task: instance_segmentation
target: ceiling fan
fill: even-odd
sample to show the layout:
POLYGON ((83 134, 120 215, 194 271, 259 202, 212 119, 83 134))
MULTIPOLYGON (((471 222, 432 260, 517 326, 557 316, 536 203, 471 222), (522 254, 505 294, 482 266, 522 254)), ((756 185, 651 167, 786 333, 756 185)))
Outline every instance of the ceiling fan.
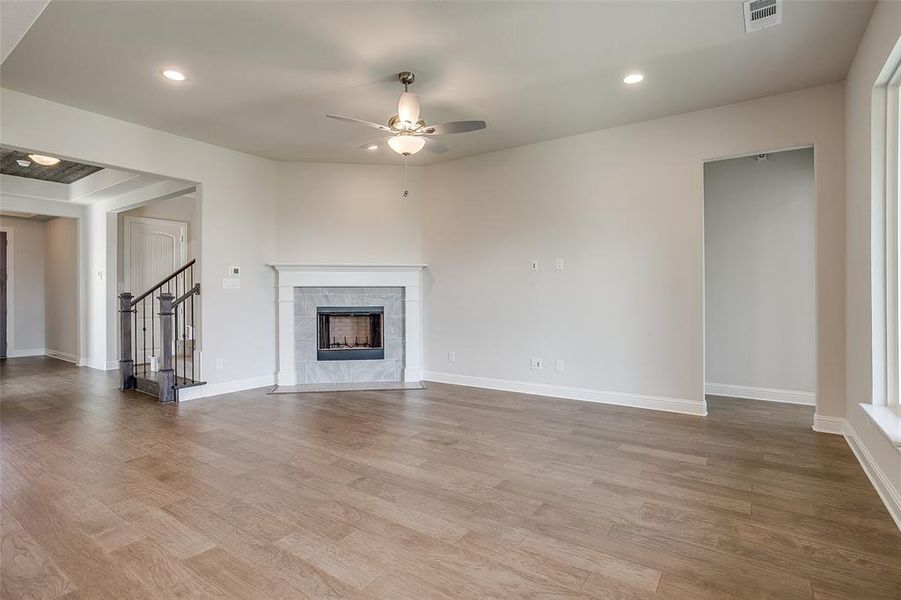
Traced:
POLYGON ((485 121, 476 120, 470 121, 457 121, 427 126, 420 116, 420 102, 418 96, 408 91, 408 87, 414 82, 415 76, 413 72, 403 71, 398 74, 398 78, 405 88, 399 100, 397 114, 388 119, 387 126, 355 118, 331 114, 325 115, 330 118, 381 130, 388 135, 384 138, 361 145, 359 149, 376 150, 385 142, 395 152, 406 157, 415 154, 424 148, 434 153, 444 153, 449 149, 432 136, 461 133, 484 129, 486 125, 485 121))

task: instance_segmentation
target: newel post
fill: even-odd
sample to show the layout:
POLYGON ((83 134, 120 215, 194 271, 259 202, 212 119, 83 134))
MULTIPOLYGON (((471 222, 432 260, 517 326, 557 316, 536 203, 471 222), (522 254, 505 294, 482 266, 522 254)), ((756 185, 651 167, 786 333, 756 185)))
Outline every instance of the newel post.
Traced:
POLYGON ((132 352, 133 350, 132 310, 131 303, 133 297, 131 293, 125 292, 118 295, 119 301, 120 324, 119 328, 120 334, 120 358, 119 362, 120 384, 120 389, 125 390, 134 389, 135 385, 134 376, 134 360, 132 352))
POLYGON ((159 297, 160 307, 159 312, 161 336, 161 355, 160 368, 158 372, 159 396, 159 402, 164 403, 175 402, 175 374, 173 368, 174 329, 173 316, 173 305, 174 295, 170 293, 161 293, 159 297))

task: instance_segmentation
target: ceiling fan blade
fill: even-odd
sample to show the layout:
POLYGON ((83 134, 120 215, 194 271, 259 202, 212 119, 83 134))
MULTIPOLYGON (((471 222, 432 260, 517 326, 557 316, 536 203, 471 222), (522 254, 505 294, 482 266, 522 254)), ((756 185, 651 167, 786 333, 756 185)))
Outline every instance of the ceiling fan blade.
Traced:
POLYGON ((486 122, 481 120, 475 121, 458 121, 426 126, 420 131, 427 135, 438 135, 462 133, 480 130, 486 128, 486 122))
POLYGON ((365 143, 358 146, 358 149, 366 150, 370 150, 372 146, 377 146, 375 147, 380 148, 384 146, 386 141, 389 138, 385 137, 387 138, 382 138, 365 143))
POLYGON ((443 144, 433 139, 425 137, 421 137, 425 142, 424 149, 434 153, 439 153, 439 154, 447 152, 448 148, 443 144))
POLYGON ((331 114, 327 114, 326 117, 354 124, 358 124, 377 129, 391 133, 391 129, 387 126, 359 119, 343 116, 331 114))

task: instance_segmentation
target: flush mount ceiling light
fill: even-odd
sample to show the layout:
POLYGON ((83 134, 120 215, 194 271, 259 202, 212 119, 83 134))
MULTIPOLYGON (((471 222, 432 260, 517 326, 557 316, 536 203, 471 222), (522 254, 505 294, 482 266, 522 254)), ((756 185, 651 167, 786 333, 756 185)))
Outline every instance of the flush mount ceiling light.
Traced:
POLYGON ((29 154, 28 157, 34 162, 40 165, 45 166, 54 166, 60 162, 59 158, 36 154, 29 154))
POLYGON ((177 70, 171 69, 167 69, 162 71, 162 75, 166 78, 172 81, 181 82, 186 80, 187 78, 185 74, 177 70))
POLYGON ((447 148, 432 136, 463 133, 484 129, 487 124, 483 121, 458 121, 432 125, 426 125, 420 114, 420 102, 418 96, 408 91, 409 86, 413 84, 415 76, 412 72, 405 71, 398 74, 398 79, 404 88, 398 103, 397 114, 390 117, 385 125, 345 116, 326 114, 327 117, 380 130, 389 136, 360 145, 359 149, 376 150, 384 141, 395 152, 404 156, 409 156, 418 152, 424 148, 429 151, 437 153, 447 152, 447 148))
POLYGON ((644 76, 640 73, 631 73, 624 77, 623 82, 629 85, 637 84, 644 80, 644 76))

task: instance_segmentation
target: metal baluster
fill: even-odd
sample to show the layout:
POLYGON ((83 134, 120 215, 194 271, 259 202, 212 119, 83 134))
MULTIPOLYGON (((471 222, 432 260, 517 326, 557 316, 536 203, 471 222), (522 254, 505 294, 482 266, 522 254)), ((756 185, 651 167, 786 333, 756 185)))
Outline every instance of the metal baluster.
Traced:
MULTIPOLYGON (((137 349, 138 344, 137 343, 137 307, 132 305, 134 324, 132 340, 133 346, 133 356, 136 362, 138 358, 137 349)), ((135 368, 135 376, 137 373, 137 369, 135 368)))
POLYGON ((154 294, 152 293, 150 294, 151 304, 151 356, 156 356, 155 351, 155 316, 153 312, 153 308, 154 294))
POLYGON ((143 366, 143 374, 146 376, 147 361, 146 348, 146 299, 142 301, 142 336, 143 342, 142 346, 143 366))
MULTIPOLYGON (((176 381, 177 383, 178 369, 178 356, 177 351, 178 339, 177 341, 178 333, 178 325, 179 321, 178 308, 176 305, 174 312, 174 330, 173 341, 175 346, 174 359, 174 373, 176 377, 176 381)), ((176 290, 177 292, 177 285, 176 290)))
MULTIPOLYGON (((194 382, 194 363, 195 357, 194 350, 197 346, 197 326, 194 322, 194 294, 191 294, 191 381, 194 382)), ((194 265, 191 265, 190 269, 191 273, 191 287, 194 288, 194 265)))

